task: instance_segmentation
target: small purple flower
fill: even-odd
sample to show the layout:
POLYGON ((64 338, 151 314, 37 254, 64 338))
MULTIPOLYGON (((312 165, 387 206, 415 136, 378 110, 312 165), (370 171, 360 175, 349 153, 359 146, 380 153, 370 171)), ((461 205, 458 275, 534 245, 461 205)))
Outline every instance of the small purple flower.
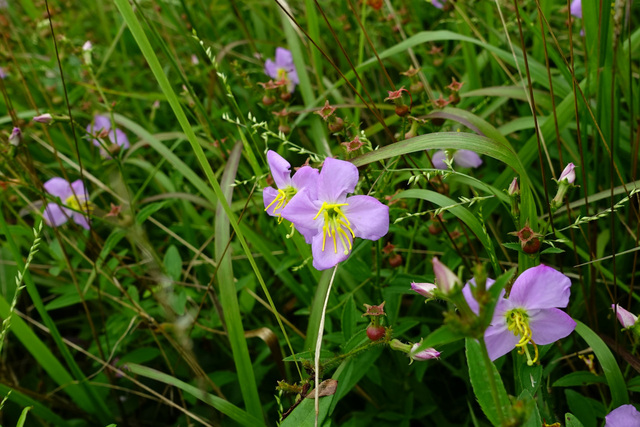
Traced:
MULTIPOLYGON (((453 157, 453 162, 459 166, 465 168, 478 168, 483 162, 477 153, 469 150, 461 149, 454 152, 453 157)), ((436 169, 447 169, 447 166, 444 161, 446 158, 446 152, 443 150, 435 152, 432 156, 432 161, 436 169)))
POLYGON ((20 145, 23 139, 23 135, 20 128, 18 127, 14 127, 10 136, 8 140, 9 144, 16 147, 20 145))
POLYGON ((605 427, 627 427, 640 426, 640 413, 634 406, 630 404, 626 404, 619 407, 609 413, 605 418, 605 427))
POLYGON ((438 287, 434 284, 430 283, 418 283, 412 282, 411 285, 412 290, 423 296, 428 299, 434 298, 435 296, 433 292, 438 287))
POLYGON ((444 2, 445 4, 446 0, 431 0, 431 4, 435 7, 442 10, 444 7, 444 2))
MULTIPOLYGON (((86 129, 86 132, 92 136, 98 136, 103 137, 102 135, 107 136, 110 142, 119 146, 121 150, 130 148, 130 143, 125 133, 121 130, 117 128, 113 128, 110 118, 107 116, 98 114, 94 116, 94 120, 93 124, 89 124, 86 129)), ((109 154, 102 145, 98 139, 94 138, 92 139, 93 145, 100 147, 100 154, 106 158, 110 158, 109 154)))
POLYGON ((570 14, 577 18, 582 18, 582 9, 581 0, 573 0, 570 6, 570 14))
POLYGON ((299 84, 299 80, 292 56, 292 53, 288 50, 281 47, 276 48, 275 61, 268 59, 266 60, 264 68, 265 74, 277 81, 286 80, 288 86, 289 92, 293 92, 297 84, 299 84))
POLYGON ((47 113, 45 114, 39 115, 33 118, 33 121, 40 123, 47 124, 49 124, 53 122, 53 118, 51 114, 47 113))
POLYGON ((89 197, 81 180, 77 180, 71 183, 60 177, 54 177, 44 183, 44 188, 51 196, 61 198, 62 205, 56 202, 50 202, 45 206, 44 219, 47 225, 54 227, 59 226, 67 222, 71 217, 77 224, 86 229, 90 228, 87 214, 91 213, 92 208, 88 199, 89 197))
POLYGON ((278 189, 277 190, 272 187, 266 187, 263 191, 263 199, 265 210, 269 215, 280 217, 280 212, 299 191, 304 188, 308 189, 309 195, 313 198, 317 197, 317 183, 319 171, 309 166, 302 166, 291 178, 290 165, 287 161, 274 151, 270 150, 267 153, 267 160, 270 168, 271 174, 278 189))
POLYGON ((353 238, 358 237, 370 240, 376 240, 382 237, 389 231, 389 208, 373 197, 361 195, 347 197, 347 194, 353 192, 358 181, 358 170, 354 165, 348 162, 327 157, 318 178, 317 187, 317 197, 313 197, 312 192, 306 188, 301 190, 295 198, 291 199, 281 213, 282 217, 292 222, 309 243, 311 240, 314 267, 319 270, 327 269, 348 258, 353 246, 353 238))
POLYGON ((568 315, 556 307, 566 307, 569 301, 571 283, 569 278, 563 274, 545 265, 539 265, 523 272, 515 281, 508 299, 501 298, 496 305, 491 324, 487 329, 484 336, 490 359, 494 360, 518 347, 522 353, 526 354, 530 366, 538 360, 538 352, 537 345, 544 345, 552 343, 569 335, 576 327, 575 321, 568 315), (533 358, 530 354, 526 344, 532 344, 536 352, 533 358))
POLYGON ((625 330, 626 329, 631 328, 637 323, 638 317, 620 306, 616 304, 612 304, 611 307, 616 314, 618 320, 625 330))
POLYGON ((512 182, 509 186, 507 192, 509 196, 513 196, 519 194, 520 191, 517 177, 514 177, 513 181, 512 182))
POLYGON ((0 67, 0 79, 5 79, 8 75, 3 67, 0 67))
POLYGON ((440 358, 439 357, 441 353, 433 348, 427 348, 421 351, 417 351, 421 344, 422 343, 415 343, 412 347, 410 353, 409 351, 409 356, 412 361, 423 361, 440 358))

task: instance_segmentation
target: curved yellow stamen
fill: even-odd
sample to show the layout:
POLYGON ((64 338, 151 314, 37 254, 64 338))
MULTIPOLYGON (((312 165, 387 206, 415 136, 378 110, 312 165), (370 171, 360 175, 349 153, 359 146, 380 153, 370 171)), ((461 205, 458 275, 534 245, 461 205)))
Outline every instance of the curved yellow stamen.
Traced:
POLYGON ((509 311, 506 315, 508 330, 512 332, 515 336, 519 336, 520 338, 516 346, 519 350, 519 354, 524 354, 527 358, 527 364, 530 366, 537 362, 539 355, 537 344, 532 339, 532 332, 529 323, 528 315, 524 309, 517 308, 509 311), (531 344, 534 349, 534 358, 531 357, 527 344, 531 344))
POLYGON ((68 197, 65 201, 65 205, 73 210, 90 214, 93 212, 94 208, 91 202, 87 200, 83 195, 77 194, 79 195, 72 195, 68 197))
POLYGON ((332 204, 323 202, 321 207, 313 218, 313 220, 317 220, 322 213, 324 222, 322 229, 323 234, 322 251, 325 251, 327 236, 333 240, 334 253, 338 253, 338 239, 344 249, 345 256, 352 248, 352 243, 351 239, 356 237, 349 220, 340 208, 349 204, 347 203, 336 203, 332 204))
POLYGON ((278 221, 280 224, 282 221, 282 216, 276 211, 283 209, 297 192, 297 190, 293 187, 289 186, 283 189, 277 189, 278 193, 274 199, 264 210, 266 211, 273 206, 273 215, 280 217, 278 221))

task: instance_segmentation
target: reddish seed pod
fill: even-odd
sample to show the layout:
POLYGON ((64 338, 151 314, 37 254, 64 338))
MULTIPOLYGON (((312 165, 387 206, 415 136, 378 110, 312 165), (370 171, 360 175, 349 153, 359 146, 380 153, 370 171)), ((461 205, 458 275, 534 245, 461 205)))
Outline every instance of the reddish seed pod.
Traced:
POLYGON ((403 117, 409 114, 410 112, 410 110, 408 106, 406 105, 399 105, 395 107, 395 112, 398 116, 403 117))
POLYGON ((269 106, 275 103, 275 98, 266 95, 262 98, 262 102, 265 106, 269 106))
POLYGON ((280 96, 281 100, 287 102, 285 101, 289 101, 291 98, 291 93, 287 92, 283 93, 281 93, 280 96))
POLYGON ((377 341, 381 339, 385 336, 385 329, 384 327, 379 325, 377 327, 371 324, 366 328, 366 333, 368 337, 371 341, 377 341))
POLYGON ((541 244, 540 240, 536 237, 535 237, 526 242, 522 242, 521 247, 524 252, 528 254, 534 254, 538 252, 540 248, 541 244))
POLYGON ((333 133, 341 131, 344 127, 344 120, 339 117, 335 117, 334 121, 333 122, 328 124, 328 127, 329 131, 333 133))
POLYGON ((389 258, 389 263, 392 268, 396 268, 402 265, 403 261, 403 259, 401 255, 399 254, 395 254, 389 258))

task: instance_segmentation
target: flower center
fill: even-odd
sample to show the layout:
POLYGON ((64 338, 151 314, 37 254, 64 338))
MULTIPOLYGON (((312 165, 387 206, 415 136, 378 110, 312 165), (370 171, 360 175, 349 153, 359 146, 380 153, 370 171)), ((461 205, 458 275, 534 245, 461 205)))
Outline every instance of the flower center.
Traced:
POLYGON ((90 214, 93 212, 93 207, 90 201, 87 201, 83 195, 76 195, 78 196, 70 195, 65 201, 65 205, 73 210, 90 214))
POLYGON ((287 71, 283 68, 278 68, 277 71, 277 77, 278 81, 287 79, 287 71))
POLYGON ((276 211, 283 209, 297 192, 297 189, 291 186, 288 186, 283 189, 278 189, 278 193, 274 200, 263 210, 267 211, 271 206, 274 206, 273 212, 274 216, 280 216, 279 222, 283 221, 282 220, 282 216, 276 211))
POLYGON ((532 366, 538 359, 539 354, 536 343, 531 339, 532 333, 529 323, 529 317, 526 311, 520 308, 516 308, 507 312, 505 316, 507 321, 508 330, 512 332, 516 336, 520 336, 520 340, 516 345, 519 349, 519 354, 526 354, 527 360, 527 365, 532 366), (527 346, 528 342, 533 345, 535 355, 532 359, 527 346))
POLYGON ((324 201, 321 207, 313 219, 317 220, 322 213, 324 221, 322 229, 323 236, 322 251, 324 251, 327 237, 331 238, 333 241, 334 253, 337 253, 337 241, 339 239, 344 249, 344 254, 347 255, 352 248, 352 240, 355 236, 349 221, 340 208, 343 206, 348 206, 348 203, 337 204, 330 204, 324 201))

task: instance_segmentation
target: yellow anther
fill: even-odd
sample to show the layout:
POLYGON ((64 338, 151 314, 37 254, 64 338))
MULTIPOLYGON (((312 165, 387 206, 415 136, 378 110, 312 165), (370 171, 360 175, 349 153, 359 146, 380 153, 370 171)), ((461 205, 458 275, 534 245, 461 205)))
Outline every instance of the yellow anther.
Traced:
POLYGON ((537 344, 532 339, 532 332, 529 323, 528 316, 525 310, 521 309, 513 309, 506 314, 508 330, 512 332, 516 336, 520 337, 516 346, 519 350, 519 354, 524 354, 527 358, 527 363, 530 367, 538 360, 539 354, 537 344), (534 349, 534 358, 531 357, 527 344, 531 344, 534 349))
MULTIPOLYGON (((289 186, 284 189, 277 189, 278 193, 274 199, 264 210, 266 211, 274 205, 273 212, 273 216, 281 216, 277 211, 284 208, 295 194, 298 192, 294 187, 289 186)), ((282 223, 282 218, 280 218, 278 223, 282 223)))
POLYGON ((352 238, 355 238, 355 234, 351 227, 350 222, 340 208, 344 206, 348 206, 348 203, 331 203, 323 202, 319 210, 313 218, 313 220, 317 220, 321 213, 324 223, 322 228, 323 236, 322 251, 324 251, 326 246, 326 239, 328 235, 333 241, 334 253, 338 253, 338 239, 342 245, 346 256, 352 248, 352 243, 348 233, 350 233, 352 238))
POLYGON ((88 213, 89 214, 93 212, 93 207, 90 201, 87 201, 83 195, 70 195, 65 201, 65 205, 72 209, 76 211, 88 213))

